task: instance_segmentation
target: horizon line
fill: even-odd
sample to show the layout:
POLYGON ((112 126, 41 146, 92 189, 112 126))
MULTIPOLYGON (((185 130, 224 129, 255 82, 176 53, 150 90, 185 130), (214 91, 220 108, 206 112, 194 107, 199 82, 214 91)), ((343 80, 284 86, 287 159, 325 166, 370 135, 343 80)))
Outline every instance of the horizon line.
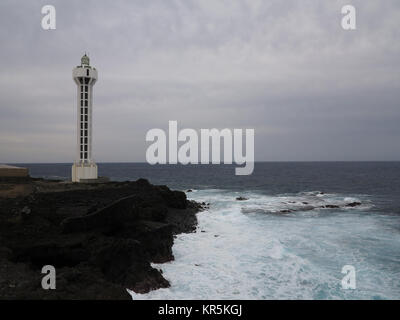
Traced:
MULTIPOLYGON (((363 162, 367 163, 378 162, 400 162, 400 160, 258 160, 253 163, 325 163, 342 163, 363 162)), ((236 163, 228 164, 223 163, 217 164, 210 163, 204 164, 200 163, 194 164, 191 163, 187 164, 180 164, 182 163, 172 164, 168 163, 162 164, 156 164, 152 165, 146 162, 142 161, 104 161, 95 163, 99 164, 126 164, 130 163, 135 164, 149 164, 150 166, 163 165, 179 165, 183 166, 204 165, 237 165, 236 163)), ((11 165, 20 164, 73 164, 73 162, 0 162, 0 164, 7 164, 11 165)))

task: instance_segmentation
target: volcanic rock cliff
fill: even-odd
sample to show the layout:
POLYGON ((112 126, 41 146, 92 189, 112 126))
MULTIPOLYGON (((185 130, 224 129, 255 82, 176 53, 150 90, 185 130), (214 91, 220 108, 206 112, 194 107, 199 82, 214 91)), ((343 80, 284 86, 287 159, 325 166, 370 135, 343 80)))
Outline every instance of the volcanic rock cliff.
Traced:
POLYGON ((145 178, 132 182, 112 182, 96 184, 76 184, 27 178, 22 181, 0 182, 0 299, 131 299, 126 288, 142 294, 158 288, 169 287, 169 283, 162 275, 161 271, 151 267, 150 262, 160 263, 174 260, 172 249, 174 234, 194 231, 197 223, 196 214, 202 208, 199 204, 187 200, 184 192, 172 191, 167 186, 153 186, 145 178), (56 270, 56 290, 44 290, 41 285, 41 280, 45 275, 40 272, 44 265, 53 265, 56 270))

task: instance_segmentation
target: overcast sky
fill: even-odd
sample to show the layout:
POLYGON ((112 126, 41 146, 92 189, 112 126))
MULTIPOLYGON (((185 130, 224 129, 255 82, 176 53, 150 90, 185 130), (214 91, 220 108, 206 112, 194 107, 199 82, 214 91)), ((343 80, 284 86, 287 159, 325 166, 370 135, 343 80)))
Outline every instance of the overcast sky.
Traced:
POLYGON ((0 163, 27 162, 73 162, 75 155, 76 86, 72 79, 72 71, 85 51, 90 55, 92 65, 98 69, 99 79, 94 88, 94 156, 96 161, 145 161, 146 133, 151 128, 167 128, 169 120, 177 120, 180 128, 255 128, 255 160, 400 160, 400 2, 396 0, 377 1, 373 0, 305 0, 299 1, 239 0, 80 1, 30 1, 0 0, 0 163), (357 9, 357 31, 346 31, 341 28, 341 6, 352 3, 357 9), (52 3, 57 9, 57 30, 45 32, 41 27, 41 7, 52 3))

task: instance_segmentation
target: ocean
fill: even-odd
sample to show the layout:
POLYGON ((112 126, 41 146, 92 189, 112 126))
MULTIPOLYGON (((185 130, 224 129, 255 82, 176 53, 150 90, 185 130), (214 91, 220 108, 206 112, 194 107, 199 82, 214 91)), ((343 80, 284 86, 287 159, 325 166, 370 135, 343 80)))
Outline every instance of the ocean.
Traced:
MULTIPOLYGON (((133 299, 400 299, 400 162, 257 162, 252 176, 234 176, 235 165, 159 165, 153 166, 143 163, 99 163, 99 175, 119 181, 147 178, 151 183, 166 185, 173 189, 186 191, 189 199, 210 203, 210 209, 198 214, 198 227, 195 233, 181 234, 176 237, 173 248, 175 260, 164 264, 154 264, 171 283, 171 288, 155 290, 147 294, 131 294, 133 299), (343 274, 342 269, 346 264, 355 268, 355 289, 343 289, 342 284, 343 274), (236 197, 243 197, 248 200, 238 201, 236 197)), ((70 177, 71 164, 22 164, 28 167, 32 176, 54 179, 66 179, 70 177)))

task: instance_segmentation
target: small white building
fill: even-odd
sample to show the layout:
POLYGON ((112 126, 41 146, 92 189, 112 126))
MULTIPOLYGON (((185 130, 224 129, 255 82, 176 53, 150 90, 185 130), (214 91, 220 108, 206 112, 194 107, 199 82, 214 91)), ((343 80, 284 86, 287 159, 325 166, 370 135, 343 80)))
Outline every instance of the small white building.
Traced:
POLYGON ((76 160, 72 167, 72 182, 83 182, 83 180, 89 180, 98 178, 97 166, 92 158, 92 133, 93 87, 97 80, 98 76, 97 70, 90 66, 90 62, 89 57, 85 54, 81 59, 81 65, 74 68, 73 71, 73 78, 77 86, 77 141, 76 160))

